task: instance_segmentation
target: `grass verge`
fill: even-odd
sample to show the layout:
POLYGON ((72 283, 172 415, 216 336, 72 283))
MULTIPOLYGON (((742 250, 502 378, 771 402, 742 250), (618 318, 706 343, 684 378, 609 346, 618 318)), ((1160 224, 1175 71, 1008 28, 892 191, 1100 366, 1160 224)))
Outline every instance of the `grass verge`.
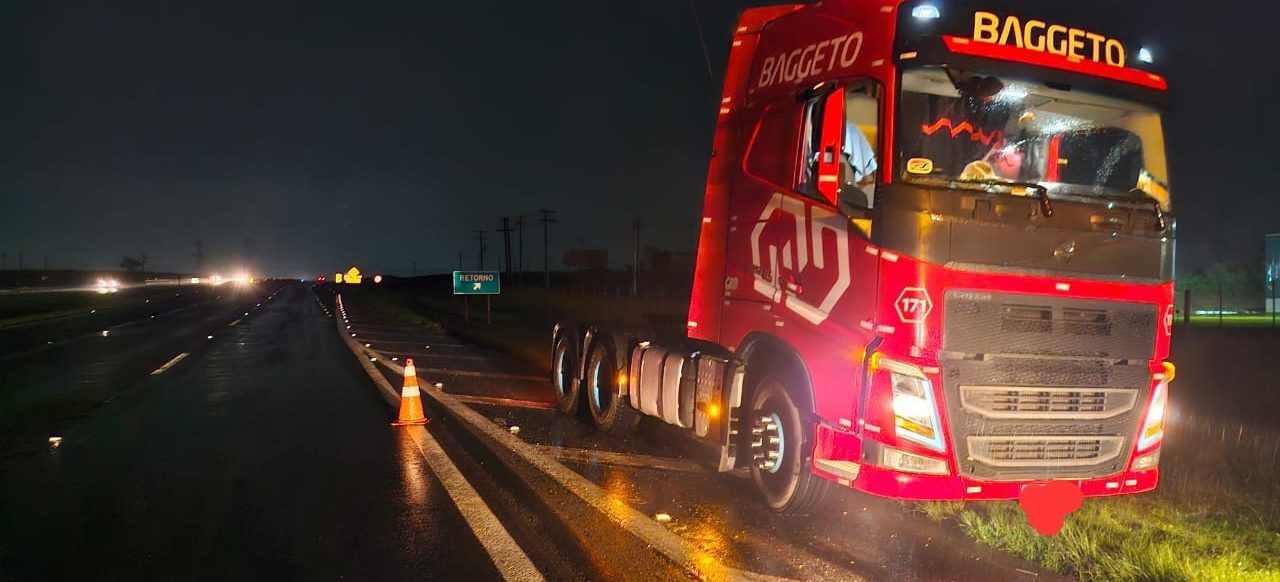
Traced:
POLYGON ((1044 537, 1030 527, 1016 502, 969 504, 958 502, 933 502, 917 504, 917 510, 933 519, 953 521, 975 540, 1086 581, 1204 580, 1209 581, 1280 581, 1280 474, 1275 461, 1280 434, 1242 426, 1223 427, 1219 422, 1183 417, 1175 426, 1164 449, 1162 483, 1156 492, 1134 496, 1087 499, 1080 510, 1068 517, 1063 530, 1056 536, 1044 537))
POLYGON ((475 344, 506 352, 540 372, 548 371, 552 328, 556 322, 565 319, 581 321, 609 321, 615 323, 636 323, 649 316, 683 317, 688 302, 681 300, 634 299, 626 297, 582 296, 548 292, 537 289, 511 289, 491 299, 491 322, 485 322, 485 298, 478 296, 470 298, 470 306, 466 308, 462 298, 432 293, 408 292, 400 294, 399 301, 404 309, 441 323, 451 334, 475 344), (463 315, 469 310, 469 318, 463 315))

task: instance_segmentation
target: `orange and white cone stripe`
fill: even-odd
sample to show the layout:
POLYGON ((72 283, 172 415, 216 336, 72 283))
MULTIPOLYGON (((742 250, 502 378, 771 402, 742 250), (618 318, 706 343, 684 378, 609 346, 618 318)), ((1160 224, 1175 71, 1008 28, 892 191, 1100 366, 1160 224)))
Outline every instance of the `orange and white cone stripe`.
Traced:
POLYGON ((401 395, 398 419, 393 425, 408 425, 423 424, 427 422, 424 412, 414 364, 412 359, 406 359, 404 370, 404 382, 401 395))

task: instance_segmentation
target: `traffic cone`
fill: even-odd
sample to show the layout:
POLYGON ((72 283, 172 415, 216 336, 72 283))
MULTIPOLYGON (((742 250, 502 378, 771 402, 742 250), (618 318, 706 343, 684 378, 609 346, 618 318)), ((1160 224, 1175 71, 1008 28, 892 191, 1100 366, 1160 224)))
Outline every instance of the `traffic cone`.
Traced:
POLYGON ((422 402, 413 360, 410 358, 405 361, 404 372, 404 383, 400 403, 398 419, 393 425, 414 425, 425 424, 428 420, 424 415, 422 402))

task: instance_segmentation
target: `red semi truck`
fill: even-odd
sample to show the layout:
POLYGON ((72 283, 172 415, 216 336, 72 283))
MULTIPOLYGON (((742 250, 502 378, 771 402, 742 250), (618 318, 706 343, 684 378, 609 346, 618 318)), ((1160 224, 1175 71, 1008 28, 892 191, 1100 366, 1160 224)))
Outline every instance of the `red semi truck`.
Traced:
POLYGON ((956 1, 829 0, 749 9, 742 14, 732 40, 709 172, 687 326, 677 332, 564 322, 555 327, 551 370, 561 411, 589 416, 603 430, 628 430, 642 414, 681 428, 718 454, 720 471, 748 465, 769 507, 778 512, 805 511, 833 484, 900 500, 984 500, 1017 498, 1025 486, 1054 480, 1075 483, 1086 496, 1129 494, 1155 489, 1172 364, 1167 362, 1173 316, 1173 233, 1161 116, 1168 88, 1148 49, 1093 29, 956 1))

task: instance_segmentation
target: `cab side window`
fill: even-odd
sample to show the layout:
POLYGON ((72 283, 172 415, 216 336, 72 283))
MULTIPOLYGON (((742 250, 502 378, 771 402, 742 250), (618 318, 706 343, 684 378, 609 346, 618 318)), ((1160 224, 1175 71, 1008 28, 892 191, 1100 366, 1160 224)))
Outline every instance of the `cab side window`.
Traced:
POLYGON ((861 86, 847 88, 845 94, 845 129, 841 173, 841 199, 858 208, 872 208, 874 204, 876 180, 880 170, 878 157, 880 131, 879 122, 879 85, 865 84, 861 86))
POLYGON ((805 100, 802 119, 800 156, 795 187, 797 191, 833 203, 837 200, 857 208, 870 209, 874 203, 875 185, 879 170, 879 86, 865 81, 810 96, 805 100))
POLYGON ((792 181, 795 169, 794 163, 799 126, 800 104, 793 100, 788 99, 774 103, 766 107, 756 128, 747 156, 745 165, 748 173, 762 180, 784 187, 792 181))

